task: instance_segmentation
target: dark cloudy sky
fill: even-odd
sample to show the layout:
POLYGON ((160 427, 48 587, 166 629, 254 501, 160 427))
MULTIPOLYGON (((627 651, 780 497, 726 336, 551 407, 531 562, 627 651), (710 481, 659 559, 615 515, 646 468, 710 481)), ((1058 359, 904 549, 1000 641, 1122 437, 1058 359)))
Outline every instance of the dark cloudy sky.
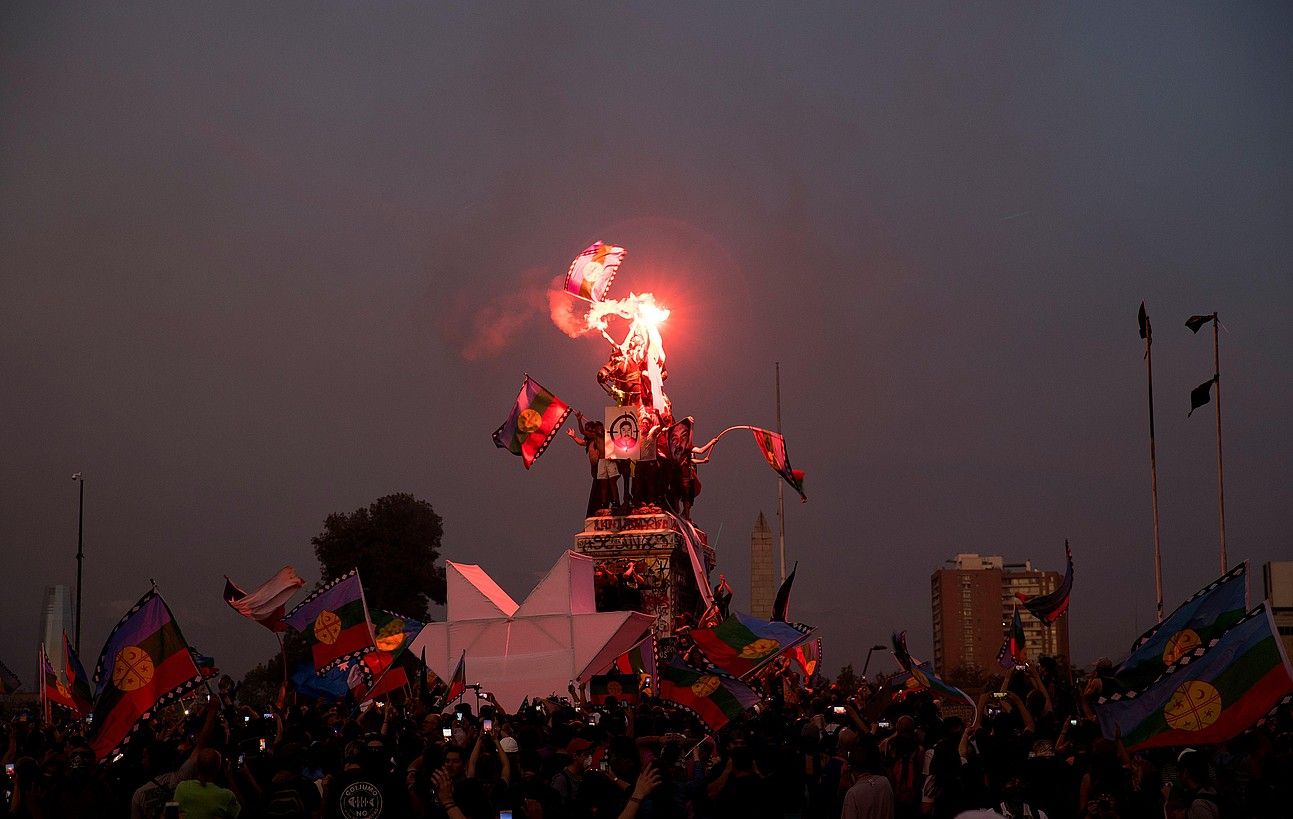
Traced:
MULTIPOLYGON (((929 574, 958 550, 997 553, 1059 569, 1068 537, 1078 566, 1071 618, 1077 660, 1118 653, 1153 620, 1153 584, 1144 369, 1134 316, 1144 298, 1154 324, 1165 586, 1174 603, 1218 574, 1213 408, 1186 419, 1189 390, 1211 375, 1211 338, 1183 328, 1190 313, 1221 311, 1229 554, 1255 563, 1291 557, 1293 309, 1293 25, 1287 4, 890 5, 593 3, 589 4, 5 4, 0 13, 0 439, 1 659, 30 680, 43 586, 75 579, 76 470, 87 474, 85 648, 90 663, 111 625, 155 577, 193 643, 235 673, 273 652, 274 639, 223 607, 222 574, 253 585, 287 562, 317 578, 310 542, 325 517, 399 490, 427 498, 444 518, 446 558, 483 564, 518 598, 573 539, 587 495, 585 455, 563 438, 529 473, 489 441, 527 370, 575 406, 596 410, 603 343, 566 338, 546 319, 543 288, 586 243, 603 238, 631 249, 614 291, 651 291, 675 311, 666 328, 672 399, 705 436, 730 423, 773 424, 773 362, 782 364, 785 426, 795 465, 808 473, 809 504, 788 503, 788 551, 802 563, 795 615, 822 628, 829 668, 855 660, 893 628, 909 628, 914 652, 930 651, 929 574)), ((776 479, 746 439, 720 445, 696 510, 743 605, 748 604, 748 534, 758 511, 775 512, 776 479)))

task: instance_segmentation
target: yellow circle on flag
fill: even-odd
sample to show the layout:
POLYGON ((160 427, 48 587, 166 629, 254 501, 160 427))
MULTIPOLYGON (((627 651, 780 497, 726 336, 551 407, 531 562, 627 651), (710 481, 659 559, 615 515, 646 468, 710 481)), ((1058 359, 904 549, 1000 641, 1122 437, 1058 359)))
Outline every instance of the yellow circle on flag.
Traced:
POLYGON ((1200 680, 1189 680, 1179 686, 1164 707, 1164 717, 1170 727, 1177 730, 1194 731, 1201 730, 1213 724, 1219 717, 1223 708, 1221 695, 1214 686, 1200 680))
POLYGON ((740 653, 740 657, 744 659, 760 659, 768 656, 775 652, 780 646, 779 641, 769 638, 760 638, 742 647, 740 653))
POLYGON ((612 681, 607 684, 607 694, 619 697, 623 695, 623 687, 618 681, 612 681))
POLYGON ((526 410, 522 411, 518 417, 517 424, 519 430, 525 434, 529 434, 540 428, 542 421, 542 417, 539 413, 532 409, 527 408, 526 410))
POLYGON ((69 690, 62 680, 58 680, 56 683, 56 689, 60 695, 66 698, 70 698, 71 695, 69 690))
POLYGON ((1201 645, 1201 640, 1198 634, 1192 629, 1186 628, 1172 635, 1165 646, 1162 657, 1164 663, 1169 666, 1178 659, 1201 645))
POLYGON ((405 639, 404 628, 404 621, 399 618, 394 618, 379 629, 375 636, 376 647, 380 650, 388 652, 394 651, 402 645, 405 639))
POLYGON ((703 675, 694 682, 690 687, 692 692, 698 696, 703 697, 707 697, 719 688, 720 682, 717 676, 711 675, 703 675))
POLYGON ((921 671, 914 667, 910 671, 912 680, 916 682, 919 686, 926 688, 930 687, 930 682, 928 677, 921 671))
POLYGON ((317 640, 327 645, 332 645, 339 637, 341 630, 341 623, 339 617, 334 613, 326 609, 318 615, 314 624, 314 633, 317 640))
POLYGON ((155 670, 152 659, 148 653, 138 646, 129 645, 124 647, 117 653, 112 670, 112 683, 119 689, 126 692, 133 691, 146 686, 153 678, 155 670))

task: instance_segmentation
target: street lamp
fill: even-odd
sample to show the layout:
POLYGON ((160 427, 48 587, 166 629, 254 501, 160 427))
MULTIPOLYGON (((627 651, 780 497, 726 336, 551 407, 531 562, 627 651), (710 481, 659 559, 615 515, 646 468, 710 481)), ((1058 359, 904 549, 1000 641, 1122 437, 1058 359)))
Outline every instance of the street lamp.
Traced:
POLYGON ((861 676, 865 679, 872 653, 877 650, 885 651, 886 646, 878 644, 871 647, 868 651, 861 676))
POLYGON ((76 556, 77 564, 75 635, 75 648, 79 656, 80 651, 83 572, 83 522, 84 500, 84 479, 82 471, 73 474, 72 479, 79 484, 78 523, 78 548, 76 556))

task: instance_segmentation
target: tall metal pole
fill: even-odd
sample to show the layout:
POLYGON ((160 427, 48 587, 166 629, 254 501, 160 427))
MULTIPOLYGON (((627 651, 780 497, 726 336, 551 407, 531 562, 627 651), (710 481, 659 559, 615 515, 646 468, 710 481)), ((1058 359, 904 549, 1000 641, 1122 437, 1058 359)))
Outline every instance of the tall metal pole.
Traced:
MULTIPOLYGON (((784 481, 779 478, 777 482, 778 492, 779 547, 780 555, 780 576, 783 583, 786 577, 785 525, 784 514, 784 481)), ((779 362, 775 362, 776 425, 778 435, 782 434, 781 403, 781 397, 779 367, 779 362)))
POLYGON ((1224 477, 1222 451, 1221 389, 1219 367, 1219 335, 1218 328, 1219 322, 1218 315, 1215 311, 1212 315, 1212 320, 1214 327, 1214 374, 1216 390, 1216 423, 1219 517, 1220 525, 1220 564, 1222 575, 1228 571, 1225 519, 1224 488, 1224 477))
POLYGON ((1152 330, 1142 302, 1141 311, 1142 326, 1141 334, 1145 341, 1145 358, 1147 366, 1151 484, 1153 523, 1154 557, 1156 600, 1156 614, 1157 622, 1162 622, 1164 615, 1164 597, 1163 593, 1160 530, 1157 488, 1155 429, 1152 369, 1152 330))
POLYGON ((78 524, 78 549, 76 557, 77 563, 75 630, 75 648, 79 656, 81 649, 82 595, 83 579, 83 563, 84 559, 83 546, 84 479, 83 473, 79 472, 73 475, 73 479, 77 481, 79 485, 78 524))

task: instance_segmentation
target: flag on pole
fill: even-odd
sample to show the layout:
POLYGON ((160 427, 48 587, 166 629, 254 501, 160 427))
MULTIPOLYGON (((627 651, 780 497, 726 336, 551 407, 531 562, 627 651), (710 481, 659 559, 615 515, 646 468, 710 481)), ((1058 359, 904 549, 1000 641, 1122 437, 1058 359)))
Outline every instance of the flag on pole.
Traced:
POLYGON ((201 676, 177 621, 158 592, 150 589, 119 622, 108 637, 97 664, 95 673, 96 689, 90 744, 100 761, 106 760, 128 741, 144 716, 158 706, 183 694, 201 681, 201 676))
POLYGON ((218 668, 215 664, 214 658, 203 654, 195 648, 190 647, 194 662, 204 680, 209 679, 216 676, 220 673, 218 668))
POLYGON ((811 685, 813 678, 821 663, 822 651, 822 640, 818 639, 804 642, 795 648, 791 656, 803 671, 805 685, 811 685))
POLYGON ((1140 305, 1138 316, 1139 331, 1139 335, 1141 339, 1151 340, 1152 336, 1152 330, 1145 306, 1143 300, 1140 305))
POLYGON ((66 708, 79 716, 80 712, 70 690, 53 667, 43 642, 39 650, 39 659, 42 675, 43 696, 46 703, 66 708))
POLYGON ((298 576, 293 567, 289 565, 282 568, 270 579, 250 593, 244 591, 226 576, 226 584, 223 595, 225 602, 238 613, 261 624, 272 631, 279 632, 285 631, 287 627, 283 620, 287 604, 297 591, 305 585, 305 581, 298 576))
POLYGON ((691 631, 692 640, 712 665, 725 672, 739 678, 748 676, 776 657, 808 639, 812 630, 805 625, 763 620, 738 612, 732 612, 727 619, 714 628, 696 628, 691 631))
POLYGON ((570 411, 570 407, 527 374, 508 419, 493 433, 493 440, 497 447, 506 449, 513 454, 522 457, 524 466, 527 470, 544 452, 552 439, 561 428, 570 411))
POLYGON ((1192 315, 1186 322, 1186 327, 1196 334, 1206 323, 1214 320, 1214 315, 1192 315))
POLYGON ((0 694, 6 694, 13 693, 21 687, 21 680, 6 666, 0 661, 0 694))
POLYGON ((1214 376, 1191 391, 1190 396, 1191 409, 1187 415, 1187 417, 1191 416, 1194 411, 1210 402, 1212 385, 1216 382, 1216 376, 1214 376))
POLYGON ((598 302, 604 299, 627 252, 624 248, 597 241, 580 253, 571 263, 565 281, 565 290, 569 293, 592 302, 598 302))
POLYGON ((790 574, 786 576, 779 588, 774 603, 771 620, 785 622, 788 615, 791 590, 797 570, 797 560, 790 574))
POLYGON ((1129 752, 1158 747, 1225 743, 1262 719, 1276 703, 1293 692, 1293 672, 1274 623, 1269 604, 1263 603, 1222 634, 1178 657, 1149 688, 1102 697, 1095 708, 1106 739, 1120 735, 1129 752))
POLYGON ((448 684, 448 688, 445 694, 444 703, 443 707, 447 707, 457 701, 462 696, 466 689, 465 656, 465 649, 462 653, 448 684))
POLYGON ((1142 688, 1162 674, 1165 669, 1185 654, 1219 636, 1243 617, 1247 607, 1247 562, 1240 564, 1196 593, 1161 622, 1148 630, 1135 642, 1129 655, 1116 671, 1116 677, 1124 688, 1131 690, 1142 688))
POLYGON ((1032 615, 1048 625, 1053 623, 1068 610, 1073 583, 1073 561, 1070 547, 1066 539, 1065 548, 1067 565, 1065 575, 1058 587, 1053 591, 1046 594, 1028 597, 1018 592, 1015 596, 1032 615))
POLYGON ((997 664, 1004 669, 1010 669, 1026 662, 1026 642, 1021 618, 1017 605, 1014 609, 1010 629, 1004 639, 1003 644, 997 656, 997 664))
POLYGON ((804 482, 804 473, 791 467, 788 456, 783 435, 766 429, 751 427, 755 441, 767 462, 800 496, 802 501, 807 501, 806 495, 803 490, 804 482))
POLYGON ((80 716, 84 716, 92 711, 93 697, 90 680, 66 632, 62 633, 65 662, 65 671, 68 683, 68 687, 75 702, 80 716))
POLYGON ((637 675, 626 675, 613 668, 611 673, 594 675, 589 680, 589 701, 595 705, 605 705, 611 696, 621 703, 636 704, 639 700, 641 681, 637 675))
POLYGON ((751 687, 731 676, 718 671, 695 669, 675 657, 659 669, 659 695, 661 699, 672 702, 695 715, 714 732, 758 702, 759 696, 751 687))
POLYGON ((312 592, 285 617, 284 621, 304 636, 317 672, 326 672, 343 661, 357 657, 376 647, 361 583, 357 570, 352 570, 312 592))
POLYGON ((977 704, 963 690, 944 681, 935 674, 931 664, 920 661, 910 655, 907 647, 905 631, 899 632, 892 632, 893 653, 900 666, 911 676, 907 687, 914 689, 927 689, 936 694, 958 697, 966 701, 973 708, 977 704))

